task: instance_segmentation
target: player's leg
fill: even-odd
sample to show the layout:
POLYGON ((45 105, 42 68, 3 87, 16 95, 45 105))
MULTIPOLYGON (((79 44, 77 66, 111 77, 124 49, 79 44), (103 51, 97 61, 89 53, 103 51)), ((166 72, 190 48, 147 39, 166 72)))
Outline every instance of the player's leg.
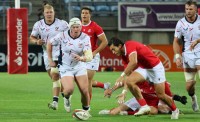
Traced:
POLYGON ((85 110, 89 110, 90 108, 90 98, 88 88, 88 80, 87 73, 86 69, 79 69, 79 72, 78 70, 75 76, 77 85, 81 94, 82 109, 83 108, 85 110))
MULTIPOLYGON (((53 68, 55 67, 51 67, 50 73, 52 81, 53 81, 53 103, 58 104, 59 96, 61 89, 61 85, 59 76, 59 72, 57 67, 53 68)), ((56 107, 55 109, 57 109, 56 107)))
POLYGON ((108 82, 104 83, 96 80, 92 80, 92 87, 96 87, 104 89, 104 90, 109 89, 111 84, 108 82))
POLYGON ((172 112, 171 119, 178 119, 179 115, 179 110, 177 109, 175 104, 171 97, 166 94, 165 91, 165 82, 166 84, 165 71, 164 67, 161 62, 160 64, 159 62, 159 64, 151 69, 147 70, 148 74, 148 78, 152 80, 150 81, 154 83, 154 87, 157 95, 159 99, 160 99, 164 102, 171 108, 172 112))
POLYGON ((138 116, 149 113, 150 112, 150 108, 147 104, 145 99, 144 99, 138 86, 137 87, 137 83, 142 82, 146 81, 145 80, 146 71, 144 69, 140 68, 137 69, 133 72, 126 78, 126 82, 129 89, 132 94, 133 94, 137 101, 140 105, 141 107, 137 113, 135 113, 135 116, 138 116))
POLYGON ((183 53, 183 63, 184 73, 186 84, 186 89, 188 93, 188 94, 191 98, 192 102, 192 107, 193 111, 197 111, 199 110, 199 106, 197 102, 197 96, 195 94, 195 90, 196 78, 196 74, 200 69, 199 64, 200 66, 200 61, 199 57, 200 58, 199 54, 190 53, 192 54, 183 53), (195 57, 193 58, 190 57, 195 57))
MULTIPOLYGON (((59 75, 55 73, 56 74, 52 76, 51 70, 51 66, 50 68, 47 55, 44 54, 43 57, 44 55, 44 59, 45 69, 46 69, 48 74, 50 77, 52 81, 53 86, 52 90, 53 94, 53 101, 50 103, 48 103, 48 107, 51 109, 56 110, 58 108, 58 104, 60 89, 60 84, 59 75)), ((54 72, 58 72, 58 71, 56 68, 53 72, 54 74, 54 72)))

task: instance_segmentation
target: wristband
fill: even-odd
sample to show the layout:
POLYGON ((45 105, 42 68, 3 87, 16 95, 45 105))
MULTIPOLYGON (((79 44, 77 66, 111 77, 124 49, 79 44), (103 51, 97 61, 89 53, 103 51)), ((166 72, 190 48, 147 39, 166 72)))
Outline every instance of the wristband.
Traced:
POLYGON ((123 71, 121 75, 122 77, 126 76, 126 75, 123 71))
POLYGON ((125 89, 123 89, 122 94, 126 94, 127 92, 127 90, 125 89))
POLYGON ((181 55, 179 54, 175 54, 175 59, 177 59, 181 57, 181 55))

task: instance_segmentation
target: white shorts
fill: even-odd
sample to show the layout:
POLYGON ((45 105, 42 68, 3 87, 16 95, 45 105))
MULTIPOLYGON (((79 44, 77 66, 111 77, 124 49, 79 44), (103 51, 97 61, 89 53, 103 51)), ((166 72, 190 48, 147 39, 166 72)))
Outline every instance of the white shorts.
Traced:
POLYGON ((132 98, 124 103, 124 104, 134 111, 140 108, 141 106, 140 105, 135 98, 134 96, 133 98, 132 98))
MULTIPOLYGON (((45 68, 46 70, 50 70, 51 68, 49 64, 48 57, 47 53, 43 53, 43 57, 45 68)), ((59 61, 57 60, 59 59, 54 57, 53 60, 55 61, 59 61)))
POLYGON ((144 69, 140 67, 139 67, 134 71, 137 72, 142 75, 145 79, 151 82, 156 84, 161 83, 166 81, 165 72, 165 70, 163 65, 160 61, 160 63, 151 69, 144 69))
POLYGON ((100 55, 98 52, 96 55, 92 60, 93 61, 87 62, 86 61, 86 65, 87 69, 92 70, 96 70, 96 72, 99 68, 100 60, 100 55))
POLYGON ((184 52, 182 53, 183 59, 183 68, 196 68, 197 65, 200 65, 200 52, 195 52, 197 53, 193 52, 184 52))
POLYGON ((72 77, 76 76, 87 75, 87 69, 83 67, 78 68, 74 69, 69 69, 71 70, 62 68, 62 64, 61 67, 59 69, 61 78, 65 76, 74 76, 72 77))

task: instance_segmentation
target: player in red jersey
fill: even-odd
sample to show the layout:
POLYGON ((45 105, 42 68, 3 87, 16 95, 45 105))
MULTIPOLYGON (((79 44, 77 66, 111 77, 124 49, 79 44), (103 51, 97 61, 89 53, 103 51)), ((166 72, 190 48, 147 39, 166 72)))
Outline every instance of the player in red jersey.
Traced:
POLYGON ((168 105, 172 111, 171 118, 172 119, 178 119, 179 115, 179 109, 176 108, 176 106, 171 97, 165 94, 165 80, 166 82, 165 74, 165 70, 161 62, 158 57, 156 57, 150 49, 146 46, 136 41, 130 40, 125 43, 123 43, 120 39, 116 38, 113 37, 108 44, 110 49, 115 55, 124 57, 122 58, 127 61, 127 66, 124 70, 124 71, 121 75, 116 81, 115 86, 117 87, 121 85, 124 78, 126 82, 127 86, 131 92, 135 97, 137 101, 140 105, 141 107, 138 112, 133 115, 138 116, 139 116, 150 112, 150 108, 143 97, 139 88, 137 85, 137 83, 147 80, 153 83, 154 85, 155 90, 158 97, 160 99, 168 105), (135 71, 134 69, 138 66, 139 66, 135 71))
MULTIPOLYGON (((141 91, 142 95, 151 109, 149 114, 155 114, 162 113, 166 114, 171 112, 171 109, 165 104, 161 101, 159 99, 156 95, 155 90, 153 84, 149 83, 148 81, 144 81, 144 82, 137 83, 137 84, 141 91)), ((134 97, 124 103, 124 100, 126 96, 126 92, 123 90, 121 94, 117 96, 118 98, 118 103, 121 104, 117 107, 109 110, 101 110, 99 113, 99 114, 104 115, 110 114, 111 115, 118 115, 116 114, 125 115, 134 115, 137 111, 138 113, 139 108, 141 107, 137 101, 134 97)), ((173 95, 173 100, 175 100, 181 102, 182 104, 186 104, 187 103, 187 99, 185 96, 173 95)), ((172 94, 170 90, 170 84, 167 82, 165 82, 165 93, 171 97, 172 97, 172 94)), ((112 91, 111 89, 108 89, 104 92, 111 92, 110 94, 112 94, 112 91)))
POLYGON ((92 48, 93 56, 93 60, 91 62, 87 62, 86 64, 87 66, 87 70, 89 82, 89 89, 90 97, 92 97, 92 87, 98 87, 106 89, 109 88, 110 84, 111 83, 105 83, 99 82, 95 80, 93 80, 93 78, 95 74, 99 67, 100 59, 100 57, 99 52, 101 51, 107 46, 108 42, 105 34, 102 28, 95 22, 91 20, 92 9, 91 11, 91 9, 87 7, 83 7, 81 10, 82 29, 82 33, 83 32, 89 35, 90 37, 91 44, 92 48), (100 43, 101 42, 99 46, 97 44, 99 39, 100 43))

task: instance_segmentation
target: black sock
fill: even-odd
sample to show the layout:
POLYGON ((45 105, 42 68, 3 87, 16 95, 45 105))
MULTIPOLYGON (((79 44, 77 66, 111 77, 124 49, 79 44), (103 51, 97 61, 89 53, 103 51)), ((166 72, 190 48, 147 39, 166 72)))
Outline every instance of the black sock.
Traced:
POLYGON ((62 97, 64 97, 64 93, 63 92, 61 93, 62 97))
POLYGON ((173 100, 177 101, 181 101, 181 97, 178 95, 174 95, 173 98, 173 100))
POLYGON ((59 102, 58 101, 59 98, 58 97, 53 97, 53 101, 59 102))
POLYGON ((89 110, 90 107, 88 106, 82 106, 83 110, 87 110, 85 111, 89 110))
POLYGON ((69 96, 65 96, 66 99, 69 99, 69 96))
POLYGON ((190 97, 191 95, 191 97, 194 96, 195 93, 188 93, 190 97))

